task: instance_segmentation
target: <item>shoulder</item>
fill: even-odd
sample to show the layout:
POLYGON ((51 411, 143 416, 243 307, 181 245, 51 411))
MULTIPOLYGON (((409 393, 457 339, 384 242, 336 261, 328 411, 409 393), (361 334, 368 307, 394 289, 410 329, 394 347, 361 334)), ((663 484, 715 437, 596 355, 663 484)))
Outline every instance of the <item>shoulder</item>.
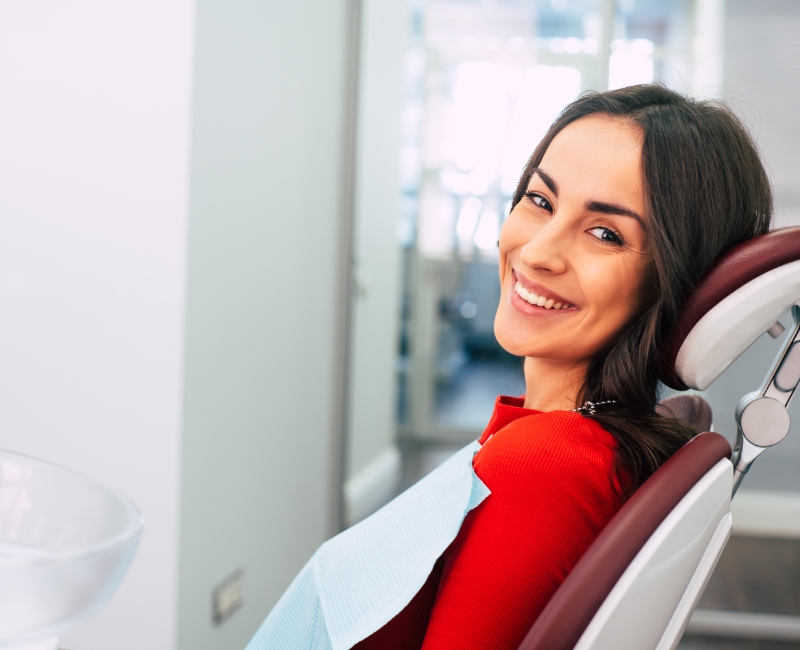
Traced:
POLYGON ((481 471, 490 472, 497 466, 509 467, 513 466, 523 471, 550 471, 568 474, 597 473, 606 477, 614 465, 616 442, 613 436, 594 421, 574 412, 564 411, 550 411, 517 419, 490 437, 475 457, 474 468, 482 478, 481 471))
POLYGON ((595 446, 616 449, 615 438, 597 422, 572 411, 557 410, 539 413, 517 419, 493 435, 487 442, 495 440, 495 444, 502 440, 509 442, 512 438, 523 440, 528 445, 554 447, 595 446))

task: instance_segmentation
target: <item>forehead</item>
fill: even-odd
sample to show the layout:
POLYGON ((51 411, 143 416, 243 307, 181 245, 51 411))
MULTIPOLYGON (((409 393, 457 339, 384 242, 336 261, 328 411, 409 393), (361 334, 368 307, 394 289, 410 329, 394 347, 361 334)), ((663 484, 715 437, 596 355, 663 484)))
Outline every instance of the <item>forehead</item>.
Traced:
POLYGON ((600 115, 592 115, 580 119, 570 124, 557 134, 546 151, 539 167, 553 177, 559 187, 559 191, 578 192, 593 200, 625 201, 641 207, 644 203, 641 167, 641 133, 636 127, 621 119, 600 115))

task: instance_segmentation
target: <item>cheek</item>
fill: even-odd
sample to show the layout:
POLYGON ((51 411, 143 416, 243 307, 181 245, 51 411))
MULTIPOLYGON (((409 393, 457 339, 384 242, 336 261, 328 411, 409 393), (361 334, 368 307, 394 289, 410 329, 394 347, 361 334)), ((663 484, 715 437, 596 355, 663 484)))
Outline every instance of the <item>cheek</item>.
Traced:
POLYGON ((501 229, 499 239, 499 270, 501 286, 501 291, 505 286, 506 273, 510 271, 508 259, 508 255, 516 247, 515 242, 518 235, 516 225, 516 219, 513 219, 513 212, 506 220, 501 229))
POLYGON ((525 246, 535 235, 535 233, 525 218, 520 207, 516 207, 509 215, 503 224, 500 232, 499 241, 499 251, 501 274, 501 279, 508 255, 525 246))
POLYGON ((612 336, 628 323, 637 311, 642 293, 644 270, 639 263, 626 262, 622 260, 609 260, 610 264, 605 264, 585 269, 586 275, 585 291, 592 309, 595 321, 600 324, 601 328, 607 335, 612 336))

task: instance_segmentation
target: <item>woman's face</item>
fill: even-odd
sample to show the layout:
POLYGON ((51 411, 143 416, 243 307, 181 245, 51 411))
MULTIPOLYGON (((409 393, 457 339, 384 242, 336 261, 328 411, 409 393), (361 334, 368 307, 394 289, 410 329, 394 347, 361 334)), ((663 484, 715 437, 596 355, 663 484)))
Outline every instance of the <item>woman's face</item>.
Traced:
POLYGON ((554 138, 529 183, 526 195, 507 218, 499 237, 501 298, 495 321, 495 333, 500 344, 514 355, 582 363, 600 350, 629 324, 646 297, 646 276, 650 259, 644 226, 647 216, 641 167, 641 133, 621 120, 594 114, 571 123, 554 138))

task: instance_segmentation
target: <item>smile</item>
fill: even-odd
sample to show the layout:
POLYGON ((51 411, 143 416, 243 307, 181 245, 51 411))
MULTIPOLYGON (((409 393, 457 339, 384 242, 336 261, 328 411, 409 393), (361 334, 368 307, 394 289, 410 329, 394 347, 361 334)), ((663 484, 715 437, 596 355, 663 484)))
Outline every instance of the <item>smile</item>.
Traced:
POLYGON ((574 305, 564 302, 556 302, 556 300, 527 290, 518 280, 514 288, 516 293, 525 301, 532 305, 544 308, 544 309, 563 310, 574 308, 574 305))

